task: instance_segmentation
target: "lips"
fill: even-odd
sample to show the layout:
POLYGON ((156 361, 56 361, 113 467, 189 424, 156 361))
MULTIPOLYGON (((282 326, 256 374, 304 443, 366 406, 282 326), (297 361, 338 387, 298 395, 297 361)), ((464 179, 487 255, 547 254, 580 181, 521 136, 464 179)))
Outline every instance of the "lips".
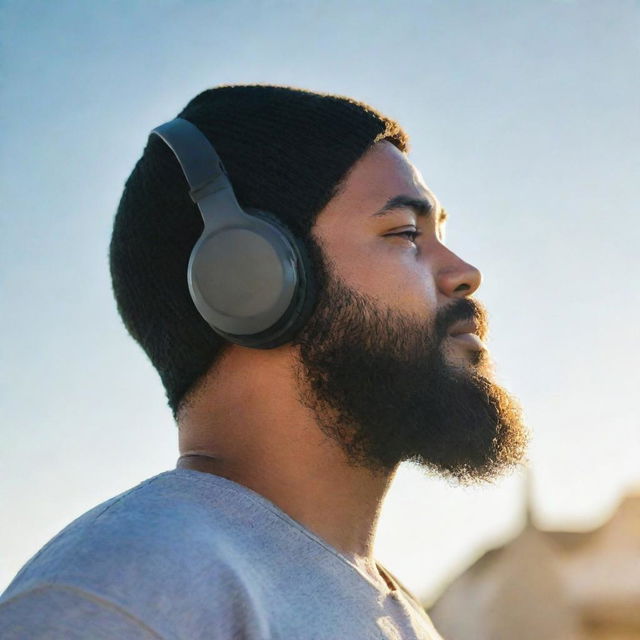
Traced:
POLYGON ((475 321, 472 320, 468 321, 455 323, 448 333, 449 337, 456 337, 465 334, 475 334, 478 338, 479 329, 478 325, 475 321))
POLYGON ((474 320, 467 320, 469 321, 459 322, 454 324, 448 333, 449 337, 454 339, 458 343, 462 345, 467 349, 474 351, 482 351, 487 349, 479 334, 480 332, 480 327, 474 320))
POLYGON ((486 347, 482 341, 477 334, 473 333, 461 333, 454 336, 449 336, 457 342, 474 351, 479 351, 486 350, 486 347))

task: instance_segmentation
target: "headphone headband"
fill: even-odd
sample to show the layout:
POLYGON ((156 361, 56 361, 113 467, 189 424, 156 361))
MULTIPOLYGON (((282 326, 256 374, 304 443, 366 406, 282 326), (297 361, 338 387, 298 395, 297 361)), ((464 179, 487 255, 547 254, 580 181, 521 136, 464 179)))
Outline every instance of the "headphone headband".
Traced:
POLYGON ((153 129, 151 133, 159 136, 171 149, 178 160, 189 185, 191 198, 196 203, 207 195, 208 190, 215 185, 221 178, 228 183, 226 171, 215 149, 204 135, 197 127, 187 120, 182 118, 177 118, 153 129))

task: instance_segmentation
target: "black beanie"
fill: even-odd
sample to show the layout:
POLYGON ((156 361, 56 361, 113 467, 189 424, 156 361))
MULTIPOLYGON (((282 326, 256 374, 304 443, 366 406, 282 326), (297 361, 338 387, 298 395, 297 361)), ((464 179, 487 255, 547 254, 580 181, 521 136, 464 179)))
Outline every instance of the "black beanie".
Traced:
MULTIPOLYGON (((315 219, 355 162, 377 141, 388 140, 404 151, 408 140, 399 125, 367 105, 348 98, 284 87, 256 85, 214 87, 194 98, 179 115, 195 124, 212 142, 226 168, 240 205, 272 212, 300 238, 307 239, 315 219)), ((110 265, 114 293, 120 314, 130 334, 141 345, 160 374, 174 416, 186 394, 211 367, 226 341, 215 333, 199 315, 188 292, 186 273, 190 253, 203 228, 201 215, 189 196, 187 183, 172 152, 157 136, 151 136, 126 185, 116 214, 110 246, 110 265)))

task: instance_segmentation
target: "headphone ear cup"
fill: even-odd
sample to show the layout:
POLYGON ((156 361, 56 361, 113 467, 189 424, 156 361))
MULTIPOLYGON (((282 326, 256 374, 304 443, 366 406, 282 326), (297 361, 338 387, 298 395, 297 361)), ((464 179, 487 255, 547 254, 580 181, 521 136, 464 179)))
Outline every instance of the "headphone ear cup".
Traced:
POLYGON ((277 322, 290 306, 295 296, 297 287, 296 256, 290 248, 288 239, 271 225, 251 217, 243 226, 224 227, 220 229, 206 229, 192 251, 188 269, 188 284, 194 303, 201 314, 214 329, 233 334, 248 335, 262 332, 277 322))
POLYGON ((188 284, 192 299, 198 311, 213 330, 232 343, 254 348, 273 348, 291 341, 310 316, 315 302, 315 288, 310 261, 304 243, 273 215, 262 211, 242 211, 242 224, 205 229, 192 251, 188 268, 188 284))
POLYGON ((247 207, 244 211, 251 216, 268 224, 278 230, 287 240, 296 257, 297 287, 291 303, 284 315, 273 327, 259 335, 249 338, 254 344, 245 345, 261 348, 272 348, 290 342, 304 326, 312 314, 317 300, 317 284, 314 274, 313 264, 304 241, 298 237, 276 216, 270 212, 247 207))

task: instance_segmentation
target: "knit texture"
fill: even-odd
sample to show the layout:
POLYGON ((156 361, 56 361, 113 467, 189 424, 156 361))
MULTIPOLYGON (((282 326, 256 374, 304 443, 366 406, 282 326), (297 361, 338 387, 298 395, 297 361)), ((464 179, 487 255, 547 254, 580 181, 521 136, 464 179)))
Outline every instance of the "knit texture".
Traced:
MULTIPOLYGON (((308 237, 316 216, 329 201, 352 166, 376 141, 387 140, 406 151, 407 137, 399 125, 367 105, 348 98, 284 87, 257 85, 216 87, 197 95, 179 115, 195 124, 213 144, 226 168, 240 206, 265 210, 275 215, 304 242, 308 237)), ((227 341, 216 334, 199 315, 190 297, 186 278, 189 255, 203 228, 200 212, 189 197, 187 183, 174 155, 157 136, 151 136, 126 185, 116 214, 110 248, 110 264, 113 288, 119 312, 129 333, 140 344, 159 373, 174 415, 188 392, 214 363, 227 341)))

